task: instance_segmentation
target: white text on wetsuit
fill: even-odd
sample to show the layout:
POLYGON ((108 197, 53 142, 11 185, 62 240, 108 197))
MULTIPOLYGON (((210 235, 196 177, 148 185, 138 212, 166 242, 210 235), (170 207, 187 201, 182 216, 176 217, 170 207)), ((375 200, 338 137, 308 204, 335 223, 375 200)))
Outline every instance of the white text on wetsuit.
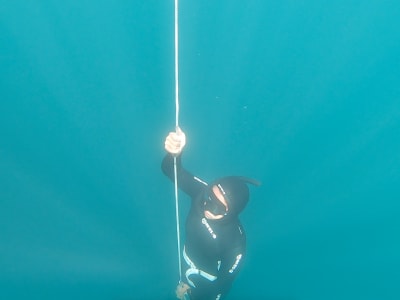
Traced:
POLYGON ((202 224, 205 225, 206 228, 213 238, 214 239, 216 239, 217 236, 216 235, 211 227, 208 223, 206 219, 204 218, 202 218, 202 224))

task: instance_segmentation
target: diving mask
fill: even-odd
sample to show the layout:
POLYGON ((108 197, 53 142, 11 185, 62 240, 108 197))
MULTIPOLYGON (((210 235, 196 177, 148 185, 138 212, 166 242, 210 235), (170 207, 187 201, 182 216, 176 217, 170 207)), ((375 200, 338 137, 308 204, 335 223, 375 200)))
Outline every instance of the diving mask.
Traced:
MULTIPOLYGON (((228 210, 226 206, 218 199, 212 190, 211 188, 206 195, 205 199, 204 200, 204 210, 210 212, 214 215, 221 215, 225 216, 228 214, 228 210)), ((224 197, 227 201, 229 204, 229 200, 227 200, 224 194, 224 197)))

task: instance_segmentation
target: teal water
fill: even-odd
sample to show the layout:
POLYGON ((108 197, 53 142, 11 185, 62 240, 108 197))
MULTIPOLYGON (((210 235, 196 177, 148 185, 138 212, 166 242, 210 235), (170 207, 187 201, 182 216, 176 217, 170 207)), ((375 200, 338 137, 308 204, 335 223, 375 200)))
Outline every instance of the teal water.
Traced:
MULTIPOLYGON (((400 299, 400 257, 399 220, 400 120, 400 3, 396 1, 217 1, 182 1, 180 8, 180 76, 181 110, 180 123, 188 138, 184 162, 189 169, 208 180, 227 174, 241 174, 255 177, 264 183, 261 187, 253 190, 252 199, 242 218, 248 235, 248 259, 231 292, 229 299, 311 300, 350 299, 400 299)), ((0 299, 174 299, 174 287, 178 281, 173 187, 160 172, 164 137, 174 126, 173 1, 49 1, 14 0, 0 4, 0 299)), ((182 195, 182 219, 187 209, 186 198, 182 195)))

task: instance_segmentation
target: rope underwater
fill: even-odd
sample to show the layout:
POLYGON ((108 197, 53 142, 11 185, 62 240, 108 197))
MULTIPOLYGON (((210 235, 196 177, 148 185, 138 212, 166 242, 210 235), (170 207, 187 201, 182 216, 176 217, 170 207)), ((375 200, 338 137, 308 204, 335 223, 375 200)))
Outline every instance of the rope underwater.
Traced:
MULTIPOLYGON (((178 24, 178 0, 175 0, 175 10, 174 15, 175 21, 174 27, 175 39, 174 43, 175 55, 175 106, 176 110, 175 117, 175 126, 177 131, 179 128, 179 68, 178 61, 179 63, 178 56, 178 24)), ((177 160, 174 156, 174 178, 175 200, 176 226, 177 240, 178 259, 179 277, 179 282, 181 282, 182 276, 181 278, 182 268, 181 258, 180 251, 181 253, 180 236, 179 206, 178 191, 177 165, 177 160)))

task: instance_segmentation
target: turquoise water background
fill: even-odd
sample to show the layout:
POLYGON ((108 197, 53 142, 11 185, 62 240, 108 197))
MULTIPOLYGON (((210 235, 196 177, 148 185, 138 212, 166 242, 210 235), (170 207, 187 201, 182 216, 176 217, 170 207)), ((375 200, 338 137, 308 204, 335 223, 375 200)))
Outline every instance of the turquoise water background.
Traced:
MULTIPOLYGON (((400 1, 342 1, 201 0, 180 2, 180 124, 188 140, 183 160, 186 167, 206 180, 225 175, 238 174, 255 177, 264 183, 260 188, 252 189, 252 199, 242 218, 248 237, 248 257, 228 299, 312 300, 367 299, 400 299, 400 184, 400 1)), ((178 276, 173 186, 160 172, 164 137, 175 125, 173 38, 173 1, 14 0, 1 2, 0 9, 0 299, 173 299, 178 276)), ((187 211, 187 198, 181 195, 181 219, 187 211)))

